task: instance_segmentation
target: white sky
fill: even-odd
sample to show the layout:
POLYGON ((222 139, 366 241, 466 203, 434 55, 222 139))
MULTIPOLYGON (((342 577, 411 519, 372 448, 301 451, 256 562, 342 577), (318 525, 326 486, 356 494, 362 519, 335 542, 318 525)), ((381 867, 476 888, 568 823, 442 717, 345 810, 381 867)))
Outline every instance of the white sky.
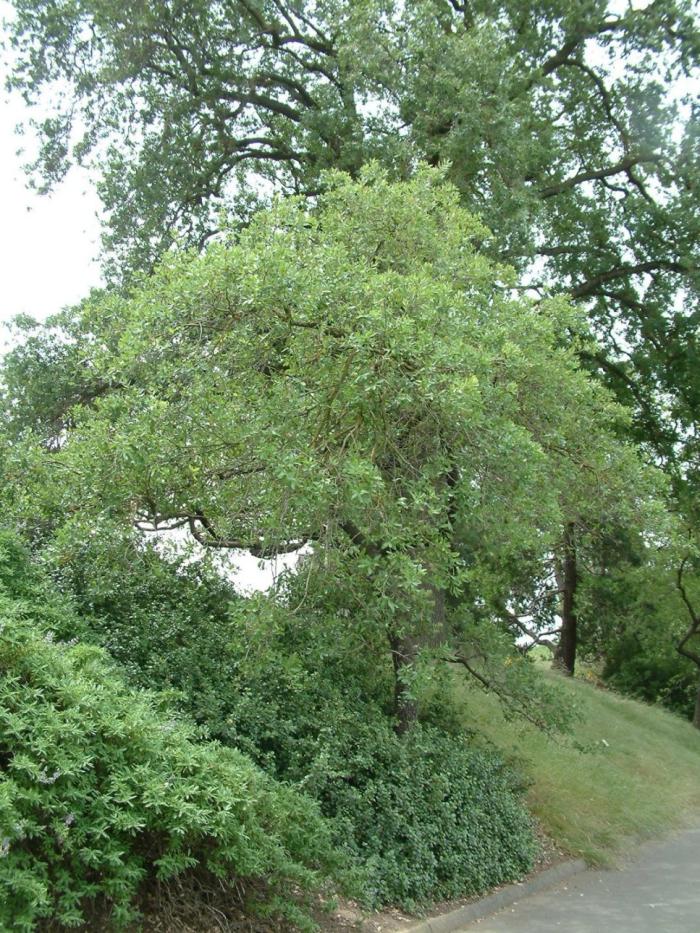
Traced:
POLYGON ((52 196, 39 196, 26 189, 18 159, 14 153, 16 143, 12 133, 12 109, 3 104, 0 114, 0 268, 3 288, 0 293, 0 319, 4 321, 21 312, 42 318, 85 296, 92 286, 99 284, 100 276, 94 261, 99 248, 99 231, 96 217, 97 199, 76 170, 52 196))
MULTIPOLYGON (((22 165, 26 158, 16 154, 24 140, 15 134, 15 126, 28 115, 19 95, 8 96, 4 88, 6 73, 4 62, 0 62, 0 321, 5 322, 17 314, 25 313, 41 319, 84 297, 93 286, 101 283, 96 259, 99 251, 99 201, 85 171, 74 168, 52 196, 40 196, 28 190, 22 165)), ((0 0, 0 21, 7 13, 8 5, 0 0)))

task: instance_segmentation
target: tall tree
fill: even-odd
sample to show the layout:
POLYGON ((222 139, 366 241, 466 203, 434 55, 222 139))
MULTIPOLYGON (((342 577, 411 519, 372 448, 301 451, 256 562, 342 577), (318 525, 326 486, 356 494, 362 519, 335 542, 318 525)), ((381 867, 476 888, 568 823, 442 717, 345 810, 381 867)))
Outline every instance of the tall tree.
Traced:
MULTIPOLYGON (((688 612, 689 622, 687 628, 683 631, 678 639, 676 647, 679 654, 693 663, 700 674, 700 652, 699 648, 700 636, 700 615, 691 598, 688 581, 684 578, 690 559, 685 555, 678 568, 677 573, 677 588, 683 603, 688 612)), ((693 725, 700 730, 700 681, 697 691, 693 720, 693 725)), ((693 581, 697 586, 697 570, 693 581)))
POLYGON ((279 202, 242 232, 197 252, 171 253, 153 276, 123 295, 102 295, 78 309, 74 354, 99 390, 73 405, 51 450, 5 470, 21 471, 30 511, 33 485, 44 499, 42 511, 82 523, 121 518, 147 529, 186 527, 205 548, 245 548, 260 556, 285 552, 311 541, 321 569, 326 555, 339 555, 364 598, 355 618, 382 630, 395 667, 397 728, 407 730, 417 714, 411 691, 412 670, 421 645, 450 643, 456 660, 478 673, 493 626, 488 610, 491 593, 506 601, 514 567, 541 560, 555 545, 563 520, 562 503, 581 513, 593 487, 619 504, 645 494, 647 480, 634 452, 616 439, 621 410, 577 365, 577 343, 587 342, 578 317, 561 299, 536 303, 512 298, 513 275, 474 248, 488 233, 459 203, 459 193, 434 170, 422 169, 411 182, 391 183, 374 167, 355 184, 346 176, 335 177, 312 214, 301 198, 279 202), (450 611, 448 597, 469 591, 477 598, 450 611))
POLYGON ((556 579, 560 595, 560 613, 561 623, 559 641, 554 652, 554 666, 571 677, 574 673, 577 648, 577 618, 576 595, 578 580, 576 533, 576 524, 568 521, 565 526, 561 547, 561 558, 556 560, 556 579))
POLYGON ((134 0, 13 0, 14 18, 7 28, 14 61, 10 85, 50 114, 38 122, 40 145, 33 163, 33 180, 43 189, 57 183, 73 160, 92 164, 106 211, 105 258, 114 280, 151 265, 174 240, 200 246, 218 230, 221 206, 244 223, 273 190, 316 196, 325 168, 336 167, 354 174, 368 159, 377 158, 399 177, 409 174, 417 158, 446 163, 467 207, 478 212, 499 237, 490 244, 494 254, 527 272, 530 288, 565 290, 586 307, 600 342, 588 362, 636 412, 636 433, 665 464, 681 487, 695 476, 700 400, 698 333, 700 110, 692 103, 700 52, 700 34, 693 0, 652 0, 646 4, 614 0, 551 0, 524 5, 516 0, 326 0, 321 4, 302 0, 157 0, 146 5, 134 0))

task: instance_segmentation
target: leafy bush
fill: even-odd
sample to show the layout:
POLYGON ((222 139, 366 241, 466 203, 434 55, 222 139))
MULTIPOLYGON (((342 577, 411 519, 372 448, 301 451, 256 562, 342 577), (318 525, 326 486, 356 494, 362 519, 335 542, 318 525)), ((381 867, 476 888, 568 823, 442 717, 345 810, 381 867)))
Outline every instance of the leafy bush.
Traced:
POLYGON ((60 588, 71 597, 79 610, 80 631, 74 630, 76 618, 56 632, 65 637, 77 637, 106 648, 131 686, 168 692, 169 700, 209 732, 210 736, 225 741, 230 737, 227 721, 231 706, 230 692, 236 689, 237 655, 231 650, 232 628, 229 605, 239 599, 231 586, 201 563, 188 563, 185 557, 164 560, 152 546, 146 546, 131 532, 111 527, 102 527, 94 534, 76 534, 74 529, 66 529, 47 553, 47 563, 60 588))
POLYGON ((695 705, 698 672, 692 662, 679 654, 676 648, 687 626, 687 610, 677 588, 677 568, 673 552, 653 546, 645 552, 638 541, 624 539, 624 530, 618 530, 603 553, 604 559, 598 572, 583 576, 577 603, 579 615, 579 654, 589 658, 601 668, 603 680, 612 688, 635 699, 659 704, 692 721, 695 705))
POLYGON ((530 868, 536 847, 531 821, 522 803, 518 779, 496 755, 471 748, 464 737, 423 725, 400 739, 392 729, 392 720, 381 703, 382 689, 362 691, 362 661, 349 648, 354 635, 327 619, 326 636, 336 647, 322 658, 312 619, 307 616, 303 626, 289 626, 275 648, 250 652, 250 667, 241 666, 241 678, 230 718, 232 740, 277 778, 292 783, 317 800, 332 826, 334 843, 364 875, 364 899, 371 905, 400 904, 408 908, 425 902, 472 894, 520 876, 530 868), (358 678, 354 685, 342 662, 355 664, 358 678))
MULTIPOLYGON (((76 637, 105 648, 131 686, 164 692, 172 703, 215 738, 243 749, 272 774, 303 773, 303 762, 315 753, 306 744, 319 731, 319 711, 341 729, 348 710, 369 704, 379 708, 370 715, 381 715, 390 708, 392 686, 390 662, 375 633, 340 613, 316 606, 310 597, 302 615, 292 614, 282 600, 265 594, 243 599, 205 564, 172 557, 164 559, 158 552, 114 528, 102 535, 67 536, 53 549, 48 564, 61 588, 79 607, 79 619, 56 620, 55 631, 65 639, 76 637)), ((294 594, 291 601, 298 603, 301 595, 294 594)))
POLYGON ((136 920, 138 899, 156 882, 165 884, 193 875, 232 887, 237 879, 262 879, 277 897, 292 883, 303 888, 318 882, 318 872, 331 871, 334 863, 328 830, 311 801, 265 776, 239 751, 199 741, 195 730, 156 705, 154 697, 127 689, 97 647, 58 644, 25 607, 4 598, 0 611, 0 929, 33 930, 44 917, 71 927, 97 915, 119 928, 136 920))
POLYGON ((325 581, 289 579, 285 599, 262 596, 244 600, 227 597, 200 569, 166 564, 149 551, 130 552, 120 577, 118 554, 112 554, 107 565, 91 566, 89 553, 81 551, 81 581, 70 580, 79 595, 91 631, 85 634, 106 644, 133 684, 177 691, 178 704, 220 739, 244 752, 276 779, 295 786, 317 800, 332 829, 333 841, 364 880, 364 899, 371 904, 401 903, 407 905, 476 892, 520 875, 529 868, 534 850, 532 827, 520 801, 515 778, 496 756, 470 749, 462 736, 450 735, 449 691, 424 708, 443 728, 423 728, 400 740, 392 730, 393 671, 376 625, 365 624, 358 606, 349 625, 342 576, 334 575, 332 591, 314 592, 325 581), (302 612, 290 612, 289 606, 302 605, 302 612))
POLYGON ((692 663, 675 652, 672 645, 659 639, 655 645, 646 643, 632 635, 623 638, 610 649, 603 671, 603 677, 610 686, 626 695, 652 703, 658 703, 689 720, 693 718, 697 690, 697 673, 692 663))
POLYGON ((530 868, 536 847, 530 820, 522 804, 517 778, 496 755, 471 749, 463 737, 425 726, 400 739, 392 729, 390 670, 384 679, 371 645, 341 616, 315 615, 311 608, 297 620, 271 599, 263 598, 233 606, 229 649, 238 659, 236 681, 221 686, 229 707, 229 739, 279 780, 294 784, 317 800, 332 826, 334 843, 364 877, 364 900, 373 905, 396 903, 409 907, 434 900, 475 893, 519 876, 530 868))
POLYGON ((472 749, 463 740, 419 727, 400 740, 383 722, 358 724, 355 733, 327 734, 324 750, 314 762, 302 786, 318 799, 325 814, 333 820, 336 840, 367 870, 366 897, 375 904, 397 903, 408 907, 426 901, 473 894, 518 877, 530 870, 536 849, 531 821, 522 806, 515 778, 496 756, 472 749))

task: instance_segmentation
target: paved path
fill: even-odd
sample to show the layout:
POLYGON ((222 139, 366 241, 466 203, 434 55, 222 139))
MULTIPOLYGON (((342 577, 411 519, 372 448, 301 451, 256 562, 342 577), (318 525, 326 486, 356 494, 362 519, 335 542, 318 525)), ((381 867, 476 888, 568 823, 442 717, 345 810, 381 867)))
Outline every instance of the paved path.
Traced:
POLYGON ((533 895, 491 917, 469 924, 462 933, 700 933, 700 828, 681 833, 663 842, 644 845, 635 859, 619 871, 589 871, 576 876, 558 887, 533 895))

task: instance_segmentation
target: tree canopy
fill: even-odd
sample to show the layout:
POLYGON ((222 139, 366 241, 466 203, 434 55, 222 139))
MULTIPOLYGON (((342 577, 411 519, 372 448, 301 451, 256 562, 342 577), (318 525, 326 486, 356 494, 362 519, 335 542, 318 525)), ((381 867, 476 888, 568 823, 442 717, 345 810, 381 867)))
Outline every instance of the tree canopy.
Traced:
POLYGON ((356 174, 369 159, 380 159, 397 178, 410 174, 417 159, 446 163, 465 204, 498 234, 492 245, 497 257, 529 271, 529 284, 568 291, 587 308, 606 351, 595 351, 590 362, 636 410, 639 436, 686 481, 696 457, 698 274, 698 114, 693 102, 700 38, 692 0, 653 0, 645 5, 594 0, 590 2, 493 3, 488 0, 373 0, 308 3, 303 0, 230 0, 199 2, 116 3, 112 0, 16 0, 9 32, 15 58, 11 85, 49 110, 39 123, 41 146, 34 162, 35 178, 41 188, 57 183, 72 160, 93 162, 106 212, 106 260, 113 273, 149 267, 174 239, 201 246, 217 229, 221 206, 244 223, 273 190, 316 196, 330 166, 356 174))
POLYGON ((615 437, 625 413, 577 364, 577 349, 591 344, 580 316, 563 300, 532 301, 513 297, 514 274, 478 251, 488 232, 460 205, 458 191, 435 170, 422 168, 411 182, 392 183, 378 166, 364 170, 357 184, 345 175, 333 175, 313 214, 301 198, 284 200, 204 251, 167 254, 155 273, 124 295, 107 294, 84 304, 73 327, 73 359, 80 359, 84 385, 68 396, 74 401, 47 455, 34 462, 45 514, 71 516, 84 526, 103 514, 153 529, 185 526, 204 546, 245 549, 266 556, 312 543, 318 557, 341 551, 356 577, 366 613, 387 632, 396 664, 411 664, 417 643, 450 641, 452 630, 445 598, 471 587, 477 601, 508 601, 518 568, 538 566, 556 543, 564 521, 584 513, 595 523, 611 513, 631 515, 654 490, 634 452, 615 437))
POLYGON ((537 670, 528 649, 557 633, 556 665, 573 675, 578 643, 612 684, 700 719, 700 691, 695 698, 700 621, 697 501, 699 116, 693 97, 700 41, 693 0, 549 0, 524 6, 511 0, 155 0, 12 0, 10 86, 43 111, 30 175, 46 191, 77 161, 91 165, 104 205, 107 286, 41 324, 18 319, 22 338, 0 369, 0 584, 8 586, 2 634, 14 664, 0 678, 0 717, 17 722, 17 676, 29 685, 20 725, 0 751, 19 809, 0 851, 30 928, 41 880, 41 916, 77 923, 84 907, 127 920, 138 906, 160 911, 161 887, 142 863, 143 846, 156 852, 157 879, 174 876, 181 910, 229 916, 233 870, 273 896, 266 906, 310 928, 304 900, 320 873, 355 889, 366 905, 415 903, 470 894, 528 871, 536 851, 533 825, 522 807, 523 784, 510 764, 477 746, 469 687, 496 694, 504 709, 551 733, 571 726, 574 692, 537 670), (160 812, 202 804, 185 837, 154 846, 149 821, 123 819, 132 791, 109 810, 130 844, 116 856, 100 815, 67 808, 96 740, 101 784, 122 786, 127 745, 153 764, 160 812), (240 549, 264 559, 302 550, 299 561, 268 593, 243 598, 206 557, 240 549), (226 767, 203 786, 197 774, 218 748, 201 744, 211 736, 230 748, 245 777, 242 806, 212 824, 206 807, 232 792, 226 767), (79 706, 96 693, 117 697, 121 715, 73 729, 75 760, 52 739, 70 693, 79 706), (266 787, 280 834, 258 839, 264 825, 245 801, 256 786, 266 787), (160 549, 161 533, 180 533, 190 546, 175 558, 160 549), (119 867, 103 888, 91 882, 88 862, 119 867), (177 736, 184 768, 170 767, 164 737, 177 736), (144 723, 135 746, 111 741, 136 729, 131 703, 144 723), (301 857, 310 825, 321 843, 301 857), (197 724, 173 732, 169 714, 197 724))

